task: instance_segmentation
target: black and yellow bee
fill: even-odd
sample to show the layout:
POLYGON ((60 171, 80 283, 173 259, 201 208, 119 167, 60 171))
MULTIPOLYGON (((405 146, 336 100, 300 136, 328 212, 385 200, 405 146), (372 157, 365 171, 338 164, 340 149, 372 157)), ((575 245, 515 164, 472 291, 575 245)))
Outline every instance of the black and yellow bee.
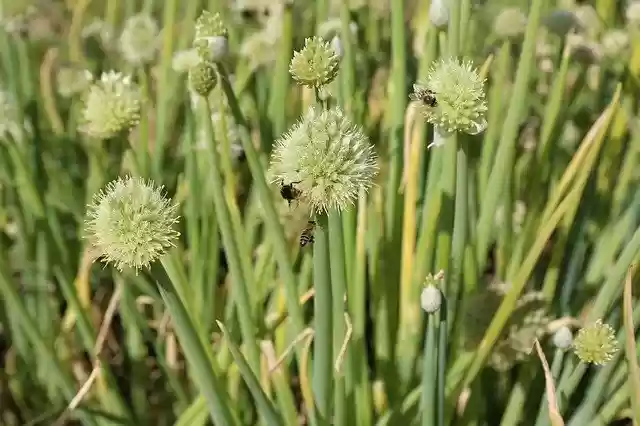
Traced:
POLYGON ((280 187, 280 193, 281 197, 287 201, 290 207, 292 201, 297 200, 300 195, 301 191, 297 189, 294 185, 301 182, 293 182, 286 184, 282 183, 280 187))
POLYGON ((302 232, 299 239, 300 247, 303 247, 314 242, 314 238, 313 233, 315 226, 315 221, 310 220, 305 228, 302 232))
POLYGON ((409 96, 411 100, 421 102, 426 105, 430 107, 434 107, 438 105, 436 94, 433 90, 424 88, 418 88, 409 96))

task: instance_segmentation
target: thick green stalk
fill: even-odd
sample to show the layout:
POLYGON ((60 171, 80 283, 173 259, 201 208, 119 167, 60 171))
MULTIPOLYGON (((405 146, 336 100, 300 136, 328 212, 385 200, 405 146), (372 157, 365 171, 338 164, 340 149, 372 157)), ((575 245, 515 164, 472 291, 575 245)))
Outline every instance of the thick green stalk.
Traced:
MULTIPOLYGON (((266 227, 270 232, 269 237, 271 238, 280 274, 284 283, 287 298, 287 309, 293 325, 293 331, 296 335, 302 332, 304 325, 302 310, 298 302, 297 280, 293 272, 291 260, 289 256, 289 247, 284 235, 284 231, 274 204, 271 190, 266 182, 264 168, 261 159, 247 132, 248 126, 231 87, 225 70, 219 65, 218 70, 221 77, 221 83, 236 122, 244 129, 245 133, 241 139, 245 154, 264 213, 265 217, 266 227)), ((300 361, 301 351, 297 348, 295 353, 300 361)))
POLYGON ((524 100, 528 94, 530 77, 534 68, 535 46, 542 12, 546 4, 546 0, 533 0, 529 12, 527 28, 515 80, 513 93, 502 130, 496 158, 489 179, 486 192, 483 196, 477 230, 477 255, 479 270, 483 270, 486 262, 486 254, 489 246, 491 233, 493 228, 495 210, 504 192, 504 184, 506 175, 512 173, 518 132, 521 118, 525 110, 527 104, 524 100))
MULTIPOLYGON (((460 294, 464 292, 464 288, 462 288, 462 277, 463 273, 465 249, 467 239, 468 211, 468 164, 466 148, 463 142, 457 144, 456 173, 455 184, 456 182, 454 214, 451 257, 449 265, 449 270, 445 280, 449 282, 447 289, 451 292, 447 295, 451 305, 452 312, 457 312, 457 302, 460 294)), ((450 143, 454 143, 453 139, 450 143)))
POLYGON ((189 313, 162 265, 157 262, 151 266, 152 275, 156 279, 159 290, 166 307, 172 318, 176 333, 186 359, 193 371, 191 375, 207 403, 211 417, 217 426, 233 426, 238 425, 230 409, 231 406, 223 387, 215 373, 212 364, 214 360, 211 346, 205 346, 202 338, 197 331, 189 313))
POLYGON ((346 335, 346 328, 344 315, 346 306, 345 299, 347 295, 345 263, 345 256, 341 215, 337 212, 331 212, 328 216, 328 225, 330 238, 329 247, 332 305, 333 319, 333 348, 332 359, 343 364, 341 371, 336 371, 333 388, 334 394, 334 408, 332 425, 341 426, 347 424, 347 411, 345 385, 345 374, 351 376, 352 371, 347 364, 346 373, 344 365, 347 358, 340 351, 346 335), (338 361, 338 357, 342 357, 342 361, 338 361))
POLYGON ((403 138, 404 114, 407 101, 406 58, 406 51, 405 0, 391 1, 391 34, 392 53, 391 76, 392 91, 390 95, 391 108, 390 126, 389 153, 390 166, 387 182, 385 219, 386 241, 395 241, 396 217, 400 207, 398 191, 403 163, 403 138))
POLYGON ((350 355, 351 362, 349 368, 355 369, 352 373, 354 377, 354 396, 356 411, 356 426, 368 426, 373 425, 371 392, 368 368, 369 362, 366 350, 365 325, 367 317, 366 306, 366 278, 367 272, 366 268, 367 196, 365 189, 361 189, 358 202, 358 211, 355 247, 355 254, 353 280, 347 280, 349 297, 347 301, 352 318, 353 331, 350 355))
MULTIPOLYGON (((249 282, 252 278, 250 271, 245 271, 241 259, 232 217, 225 199, 224 186, 220 173, 220 161, 216 146, 209 150, 212 165, 210 188, 212 192, 216 214, 233 282, 232 289, 232 294, 238 309, 238 316, 243 337, 247 347, 249 363, 255 372, 259 371, 260 354, 255 337, 256 333, 256 323, 253 317, 248 289, 253 287, 249 282)), ((211 119, 211 108, 206 100, 202 97, 199 104, 201 117, 204 127, 206 137, 209 141, 213 139, 213 129, 211 119)))
POLYGON ((427 326, 423 357, 422 383, 421 410, 422 426, 435 426, 437 409, 436 400, 438 364, 437 327, 437 317, 433 314, 427 314, 427 326))
POLYGON ((163 27, 163 35, 161 57, 158 80, 158 87, 165 89, 158 91, 156 124, 154 153, 152 163, 153 167, 152 172, 154 177, 159 180, 163 174, 163 165, 165 144, 168 139, 168 122, 170 98, 171 93, 170 76, 169 72, 171 65, 174 46, 174 27, 176 20, 177 0, 169 0, 164 2, 163 9, 164 12, 162 25, 163 27))
POLYGON ((448 310, 449 310, 447 298, 443 295, 442 300, 442 304, 438 312, 439 316, 438 331, 438 364, 437 387, 436 399, 437 407, 437 426, 445 426, 446 413, 445 411, 446 389, 447 367, 447 356, 449 326, 448 321, 448 310))
POLYGON ((287 96, 289 92, 289 84, 290 80, 289 65, 291 59, 293 47, 293 7, 285 3, 282 19, 282 30, 280 34, 278 48, 279 51, 272 79, 271 96, 269 110, 273 127, 272 132, 276 137, 286 131, 288 102, 287 101, 287 96))
POLYGON ((332 379, 333 375, 332 364, 333 355, 332 346, 332 294, 330 275, 329 244, 328 222, 326 216, 316 216, 316 224, 314 232, 313 255, 313 277, 315 293, 314 300, 314 329, 315 333, 313 359, 313 387, 317 411, 320 417, 325 421, 329 421, 331 414, 332 379))
POLYGON ((234 343, 230 341, 230 337, 228 332, 221 322, 216 322, 228 341, 228 346, 236 365, 238 366, 239 371, 256 403, 260 416, 267 426, 282 426, 282 420, 276 411, 272 403, 262 389, 258 379, 246 361, 239 348, 234 343))

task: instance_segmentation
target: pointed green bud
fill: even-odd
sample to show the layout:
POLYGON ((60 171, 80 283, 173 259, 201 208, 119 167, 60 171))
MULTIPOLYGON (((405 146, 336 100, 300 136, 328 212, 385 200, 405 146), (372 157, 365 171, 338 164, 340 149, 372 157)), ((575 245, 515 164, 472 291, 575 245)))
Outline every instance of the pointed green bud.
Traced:
POLYGON ((593 323, 579 330, 573 342, 574 351, 577 357, 582 361, 586 363, 593 363, 597 365, 603 365, 610 361, 618 350, 618 343, 616 339, 614 330, 608 324, 604 324, 600 319, 593 323))
POLYGON ((92 204, 88 208, 88 218, 86 222, 86 238, 90 241, 98 256, 107 264, 112 264, 121 271, 126 266, 137 270, 147 267, 161 256, 171 247, 175 245, 175 241, 180 234, 174 228, 179 218, 177 212, 178 206, 165 197, 161 187, 157 187, 150 181, 146 181, 141 178, 124 177, 111 182, 101 191, 94 196, 92 204))
POLYGON ((189 82, 192 89, 198 94, 203 97, 207 97, 217 83, 217 77, 215 68, 209 61, 203 61, 189 70, 189 82))
POLYGON ((311 87, 321 87, 326 85, 333 81, 337 75, 340 64, 340 57, 330 44, 320 37, 305 38, 305 44, 303 49, 295 52, 290 64, 289 70, 291 75, 299 84, 311 87))
POLYGON ((414 85, 414 92, 410 97, 417 101, 426 119, 444 133, 461 132, 473 135, 483 132, 487 125, 486 116, 487 107, 485 99, 484 81, 473 67, 470 61, 461 62, 455 59, 448 58, 437 62, 433 65, 425 82, 414 85))

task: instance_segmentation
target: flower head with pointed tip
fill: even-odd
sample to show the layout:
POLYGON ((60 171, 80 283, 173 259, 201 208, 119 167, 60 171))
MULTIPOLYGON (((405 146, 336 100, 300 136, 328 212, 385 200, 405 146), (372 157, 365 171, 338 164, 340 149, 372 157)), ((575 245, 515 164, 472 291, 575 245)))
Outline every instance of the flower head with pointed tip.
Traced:
POLYGON ((88 239, 104 262, 112 265, 121 271, 124 267, 130 267, 136 270, 147 267, 174 245, 174 241, 181 234, 173 228, 178 221, 177 206, 164 196, 161 187, 157 187, 150 181, 146 181, 141 178, 124 177, 111 182, 101 191, 95 195, 92 203, 88 208, 88 218, 86 222, 86 231, 88 239))
POLYGON ((136 84, 132 82, 130 77, 113 71, 102 73, 101 78, 90 87, 84 99, 84 107, 82 111, 82 122, 80 130, 90 136, 99 139, 108 139, 128 130, 137 125, 140 119, 142 99, 141 91, 136 84))
POLYGON ((292 76, 298 83, 305 86, 318 88, 326 85, 332 82, 337 75, 340 64, 340 57, 331 45, 322 38, 317 36, 305 39, 305 44, 302 50, 294 52, 289 69, 292 76))
POLYGON ((372 186, 374 177, 377 173, 377 162, 373 148, 362 130, 351 122, 341 109, 337 108, 323 111, 312 107, 302 119, 290 131, 277 141, 271 159, 270 173, 272 181, 287 184, 294 183, 304 199, 318 214, 333 209, 342 210, 352 206, 361 188, 367 189, 372 186))
POLYGON ((428 121, 445 133, 460 132, 474 135, 483 131, 487 126, 486 115, 487 108, 484 89, 484 81, 469 61, 460 61, 451 58, 438 61, 433 65, 425 82, 421 84, 414 84, 414 93, 418 94, 427 91, 434 96, 435 102, 420 104, 423 114, 428 121))

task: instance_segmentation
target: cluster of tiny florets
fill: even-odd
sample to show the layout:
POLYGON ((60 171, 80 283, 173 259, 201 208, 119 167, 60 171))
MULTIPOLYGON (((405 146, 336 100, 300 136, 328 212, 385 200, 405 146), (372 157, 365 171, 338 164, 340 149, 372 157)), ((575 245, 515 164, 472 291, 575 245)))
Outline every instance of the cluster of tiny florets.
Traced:
POLYGON ((187 72, 201 62, 200 56, 195 48, 183 50, 178 51, 173 55, 172 60, 172 69, 179 73, 187 72))
POLYGON ((295 183, 296 188, 301 192, 301 196, 317 213, 323 213, 333 209, 342 210, 352 206, 361 189, 369 189, 377 172, 376 155, 367 137, 360 128, 352 123, 340 108, 321 110, 312 107, 304 117, 286 134, 276 142, 271 159, 270 173, 273 183, 288 184, 295 183))
POLYGON ((89 136, 99 139, 108 139, 129 130, 139 123, 141 113, 142 97, 139 87, 131 81, 131 77, 113 71, 102 74, 101 78, 90 87, 85 97, 82 115, 83 122, 80 129, 89 136))
POLYGON ((150 16, 146 14, 139 14, 129 18, 125 23, 119 41, 119 49, 125 60, 130 63, 136 65, 150 62, 153 59, 157 49, 159 40, 159 28, 157 22, 150 16))
POLYGON ((112 264, 119 270, 128 267, 138 270, 148 266, 173 246, 179 232, 173 228, 178 221, 177 206, 164 196, 161 187, 157 187, 150 181, 148 182, 141 178, 126 177, 117 179, 108 184, 105 189, 95 195, 92 203, 88 208, 88 218, 86 222, 86 231, 87 237, 100 258, 107 264, 112 264))
POLYGON ((444 133, 461 132, 474 135, 483 131, 487 127, 486 115, 487 107, 485 99, 484 81, 469 61, 461 62, 454 59, 445 59, 437 62, 431 69, 425 83, 414 84, 414 97, 418 98, 420 93, 427 91, 433 95, 435 102, 421 103, 421 110, 428 121, 444 133))
POLYGON ((194 47, 203 60, 213 61, 217 61, 225 57, 228 51, 228 33, 220 14, 211 12, 204 10, 195 23, 195 32, 193 44, 194 47))
POLYGON ((332 82, 337 75, 340 64, 340 57, 333 47, 321 37, 313 37, 305 39, 304 49, 295 52, 290 63, 289 71, 293 78, 300 84, 305 86, 318 88, 326 85, 332 82))
POLYGON ((503 38, 517 38, 522 36, 526 29, 527 21, 527 17, 522 11, 522 10, 516 7, 510 7, 502 10, 496 17, 493 24, 494 31, 497 36, 503 38))
POLYGON ((579 330, 574 340, 573 345, 574 352, 581 361, 598 365, 603 365, 610 361, 618 350, 618 343, 613 328, 607 324, 604 324, 600 319, 593 323, 579 330))
POLYGON ((630 49, 630 39, 627 31, 620 29, 613 29, 604 33, 601 41, 603 53, 608 57, 614 59, 627 56, 630 49))
POLYGON ((72 66, 66 66, 59 69, 56 76, 57 90, 62 97, 69 98, 85 92, 90 86, 93 80, 92 73, 83 68, 72 66))
POLYGON ((217 75, 213 64, 208 61, 202 61, 189 70, 189 81, 191 89, 200 96, 207 97, 217 83, 217 75))

